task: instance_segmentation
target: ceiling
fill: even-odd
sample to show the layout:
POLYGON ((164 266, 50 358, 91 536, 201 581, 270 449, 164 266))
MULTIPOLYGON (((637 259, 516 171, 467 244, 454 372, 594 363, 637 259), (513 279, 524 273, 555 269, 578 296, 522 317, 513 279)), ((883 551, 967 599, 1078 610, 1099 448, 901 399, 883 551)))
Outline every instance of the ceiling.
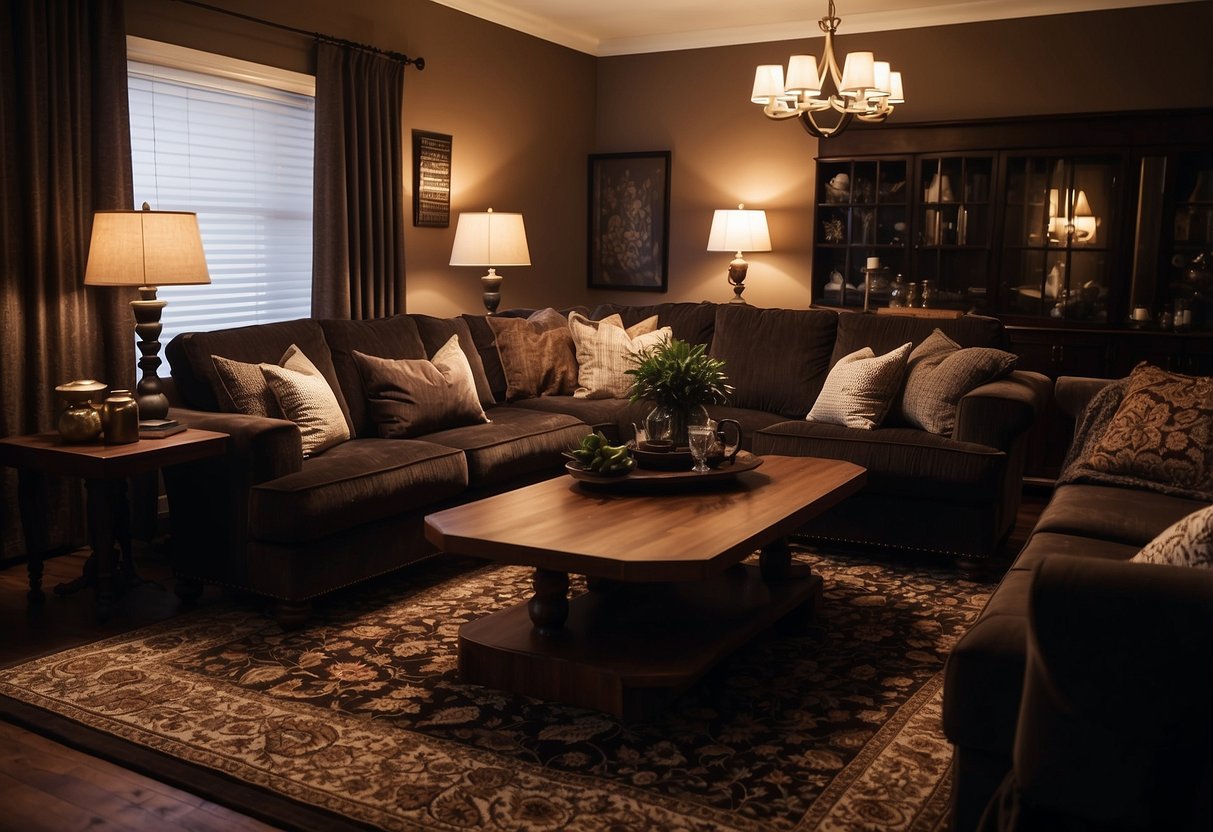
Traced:
MULTIPOLYGON (((827 13, 828 0, 434 0, 443 5, 598 57, 816 37, 822 36, 817 21, 827 13)), ((838 31, 843 34, 900 29, 1194 1, 1193 0, 919 0, 835 0, 836 14, 843 22, 838 31)))

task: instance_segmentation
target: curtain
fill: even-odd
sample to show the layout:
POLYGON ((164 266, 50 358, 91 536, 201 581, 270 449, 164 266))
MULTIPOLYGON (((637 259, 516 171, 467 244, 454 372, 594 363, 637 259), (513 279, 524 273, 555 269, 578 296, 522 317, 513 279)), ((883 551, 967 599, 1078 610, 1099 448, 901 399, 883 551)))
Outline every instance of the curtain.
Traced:
MULTIPOLYGON (((94 378, 116 387, 134 387, 133 321, 128 303, 135 291, 82 286, 94 209, 132 208, 124 7, 121 0, 5 0, 0 18, 0 157, 4 166, 0 190, 0 420, 0 435, 16 435, 54 429, 59 407, 53 387, 71 379, 94 378)), ((37 500, 49 511, 30 532, 30 543, 49 550, 83 542, 83 506, 77 482, 48 482, 37 500)), ((5 468, 0 471, 0 529, 5 559, 24 550, 25 534, 19 519, 17 476, 5 468)))
POLYGON ((391 316, 405 311, 405 291, 403 167, 401 124, 404 63, 363 50, 321 41, 317 43, 313 248, 312 317, 319 318, 365 319, 391 316))

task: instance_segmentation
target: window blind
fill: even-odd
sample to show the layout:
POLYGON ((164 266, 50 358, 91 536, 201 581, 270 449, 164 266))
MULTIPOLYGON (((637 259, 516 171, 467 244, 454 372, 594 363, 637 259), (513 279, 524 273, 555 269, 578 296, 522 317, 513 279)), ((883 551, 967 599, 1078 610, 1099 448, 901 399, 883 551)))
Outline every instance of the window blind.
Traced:
POLYGON ((196 211, 212 284, 161 287, 159 297, 164 299, 162 345, 181 332, 206 330, 308 317, 311 305, 314 97, 228 77, 131 60, 128 71, 135 205, 146 201, 155 210, 196 211))

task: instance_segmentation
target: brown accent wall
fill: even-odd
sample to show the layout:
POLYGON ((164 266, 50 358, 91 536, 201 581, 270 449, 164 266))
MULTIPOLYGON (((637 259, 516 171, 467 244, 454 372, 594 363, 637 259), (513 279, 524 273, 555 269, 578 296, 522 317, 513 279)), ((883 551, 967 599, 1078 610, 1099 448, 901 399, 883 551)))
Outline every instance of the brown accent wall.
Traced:
MULTIPOLYGON (((673 165, 669 300, 726 300, 732 296, 725 277, 730 256, 705 251, 713 209, 745 204, 767 211, 774 251, 751 255, 745 298, 761 306, 801 307, 809 304, 815 156, 829 154, 829 141, 817 142, 794 121, 775 124, 748 100, 756 64, 785 63, 791 53, 821 54, 823 40, 816 39, 606 58, 598 62, 597 152, 671 149, 673 165)), ((896 123, 989 118, 1025 115, 1213 106, 1213 1, 961 25, 847 35, 845 3, 838 9, 843 21, 835 49, 839 59, 850 49, 869 49, 903 71, 908 101, 892 117, 896 123)), ((640 301, 635 293, 594 292, 594 300, 640 301)))
MULTIPOLYGON (((809 301, 814 156, 830 152, 794 123, 770 123, 748 99, 755 64, 785 61, 792 52, 821 53, 819 39, 596 59, 423 0, 213 0, 234 10, 427 58, 426 70, 406 72, 404 141, 411 155, 411 128, 454 135, 452 215, 464 210, 521 211, 525 216, 533 266, 504 268, 503 307, 731 298, 725 275, 731 255, 705 251, 713 209, 745 205, 767 210, 774 252, 752 254, 745 298, 762 306, 804 307, 809 301), (669 293, 661 294, 585 289, 586 156, 592 152, 667 150, 673 154, 669 293)), ((847 36, 845 3, 838 52, 869 48, 904 71, 909 102, 894 115, 897 123, 1037 114, 1213 106, 1213 1, 847 36)), ((130 33, 300 71, 312 71, 309 39, 163 0, 127 0, 130 33)), ((408 310, 443 315, 482 309, 478 269, 447 266, 455 226, 445 229, 407 228, 408 310)), ((403 184, 411 200, 411 179, 403 184)))
MULTIPOLYGON (((404 137, 407 182, 402 183, 411 206, 411 129, 420 129, 453 135, 452 220, 448 229, 406 227, 407 310, 442 315, 482 311, 480 269, 448 266, 458 211, 498 210, 523 212, 533 266, 503 268, 503 306, 571 305, 585 301, 585 157, 593 151, 595 114, 595 58, 473 17, 425 0, 214 0, 230 10, 425 58, 424 72, 411 67, 405 72, 404 137)), ((311 39, 165 0, 127 0, 128 33, 302 72, 314 72, 311 39)))

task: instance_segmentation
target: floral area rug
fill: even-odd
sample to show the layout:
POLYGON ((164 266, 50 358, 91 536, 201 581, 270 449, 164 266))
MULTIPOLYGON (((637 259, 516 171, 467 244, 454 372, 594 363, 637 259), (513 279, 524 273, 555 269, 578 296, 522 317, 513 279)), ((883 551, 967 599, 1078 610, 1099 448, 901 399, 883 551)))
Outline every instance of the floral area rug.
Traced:
POLYGON ((415 566, 371 589, 343 593, 306 629, 285 633, 261 613, 232 606, 207 609, 168 622, 0 671, 0 692, 33 728, 64 720, 132 750, 107 755, 199 792, 207 790, 187 774, 193 770, 254 792, 250 812, 285 825, 328 830, 337 819, 387 830, 467 830, 932 830, 946 826, 951 751, 939 727, 943 662, 952 645, 977 617, 993 587, 962 580, 950 569, 864 561, 799 552, 825 580, 825 597, 812 624, 798 634, 764 633, 708 674, 669 709, 648 722, 625 724, 598 712, 553 704, 461 683, 455 665, 459 625, 529 597, 529 570, 440 558, 415 566), (274 801, 295 807, 292 815, 279 814, 274 801))

